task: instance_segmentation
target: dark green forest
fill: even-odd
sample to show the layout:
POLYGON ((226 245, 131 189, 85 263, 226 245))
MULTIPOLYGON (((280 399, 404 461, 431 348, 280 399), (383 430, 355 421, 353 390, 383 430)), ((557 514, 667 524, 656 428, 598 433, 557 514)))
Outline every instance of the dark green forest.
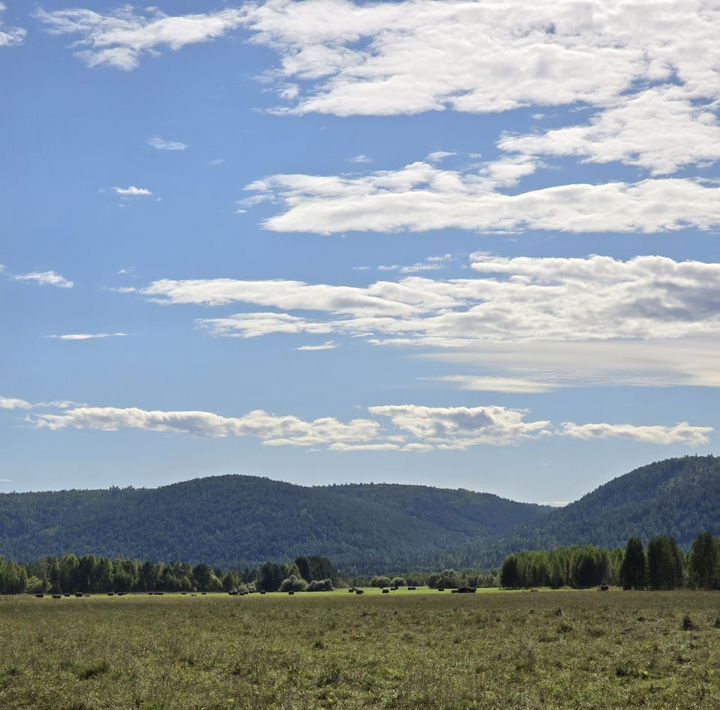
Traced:
POLYGON ((287 561, 308 553, 330 557, 346 570, 378 573, 398 568, 430 566, 447 551, 476 539, 491 542, 518 526, 545 517, 548 507, 513 502, 488 494, 414 486, 381 484, 304 487, 257 477, 223 476, 198 479, 154 489, 123 489, 7 494, 0 495, 0 555, 24 561, 69 553, 168 561, 182 559, 194 564, 202 562, 224 566, 254 566, 268 560, 287 561))
POLYGON ((255 567, 269 560, 284 564, 308 553, 331 558, 345 574, 390 574, 448 568, 496 568, 512 552, 592 545, 613 549, 622 548, 631 535, 644 539, 669 534, 686 552, 700 529, 720 535, 720 458, 692 456, 656 462, 615 479, 560 510, 507 500, 489 494, 406 485, 374 484, 304 487, 253 476, 226 476, 202 478, 153 489, 122 489, 0 494, 0 555, 22 562, 70 554, 169 562, 178 560, 236 569, 255 567))
POLYGON ((479 541, 468 544, 457 557, 456 566, 472 564, 495 564, 509 553, 524 550, 546 550, 577 545, 594 545, 609 548, 621 548, 632 535, 647 540, 653 536, 666 535, 675 539, 681 548, 687 551, 699 530, 705 530, 715 535, 720 534, 720 458, 712 456, 688 456, 651 463, 614 479, 567 506, 553 510, 541 520, 517 527, 509 534, 489 546, 479 541))

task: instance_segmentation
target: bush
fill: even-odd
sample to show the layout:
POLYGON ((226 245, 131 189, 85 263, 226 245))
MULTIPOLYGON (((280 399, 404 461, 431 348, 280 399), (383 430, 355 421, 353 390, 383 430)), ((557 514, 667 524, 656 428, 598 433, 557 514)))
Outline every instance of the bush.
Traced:
POLYGON ((401 577, 394 577, 392 581, 392 586, 397 587, 402 587, 407 586, 407 582, 405 578, 401 577))
POLYGON ((280 592, 301 591, 305 591, 308 585, 303 578, 296 575, 291 575, 282 581, 279 590, 280 592))
POLYGON ((370 586, 375 587, 387 587, 391 586, 391 581, 389 577, 385 576, 373 576, 370 582, 370 586))
POLYGON ((331 579, 325 579, 323 580, 316 580, 309 583, 307 587, 307 591, 314 592, 333 591, 334 588, 331 579))

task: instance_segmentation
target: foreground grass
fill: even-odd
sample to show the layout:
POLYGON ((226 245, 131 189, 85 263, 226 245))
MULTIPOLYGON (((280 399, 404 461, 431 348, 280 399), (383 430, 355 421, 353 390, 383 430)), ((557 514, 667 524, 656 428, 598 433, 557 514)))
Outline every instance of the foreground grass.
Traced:
POLYGON ((374 590, 362 596, 339 593, 232 597, 219 595, 66 599, 0 597, 0 708, 88 709, 93 708, 399 708, 622 708, 629 707, 720 708, 720 594, 693 592, 655 593, 625 592, 496 592, 461 595, 422 591, 383 595, 374 590))

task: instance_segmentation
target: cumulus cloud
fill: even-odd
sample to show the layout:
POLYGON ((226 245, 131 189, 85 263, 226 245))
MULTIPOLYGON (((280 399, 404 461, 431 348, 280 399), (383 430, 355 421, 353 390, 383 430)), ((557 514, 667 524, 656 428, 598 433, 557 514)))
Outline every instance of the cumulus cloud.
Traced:
POLYGON ((2 18, 2 14, 6 11, 7 7, 4 2, 0 2, 0 48, 7 47, 16 46, 22 43, 26 35, 26 30, 22 28, 9 26, 5 24, 2 18))
POLYGON ((56 35, 70 35, 79 37, 72 45, 76 49, 75 55, 90 67, 107 66, 128 71, 137 69, 143 56, 155 56, 165 49, 176 51, 186 46, 211 41, 224 35, 241 24, 244 12, 235 8, 214 12, 172 16, 165 14, 156 8, 148 8, 142 12, 137 12, 130 6, 125 6, 117 10, 104 14, 87 9, 71 9, 52 11, 38 10, 35 14, 49 33, 56 35))
POLYGON ((58 431, 68 429, 88 429, 108 432, 129 429, 166 433, 187 434, 202 437, 254 437, 266 446, 290 446, 337 451, 392 451, 422 453, 431 451, 464 450, 479 446, 508 446, 535 439, 559 436, 579 439, 622 438, 659 445, 676 444, 691 446, 706 444, 713 429, 682 422, 673 426, 645 426, 605 424, 575 424, 567 421, 555 429, 550 421, 529 419, 529 411, 498 406, 441 407, 405 404, 372 406, 368 408, 369 418, 356 418, 345 423, 329 416, 308 421, 293 415, 278 416, 262 410, 255 410, 236 418, 205 411, 170 411, 112 407, 72 406, 56 412, 46 411, 33 415, 30 420, 37 428, 58 431))
POLYGON ((113 187, 113 192, 123 198, 144 197, 152 196, 153 193, 148 189, 131 185, 126 188, 118 187, 113 187))
POLYGON ((82 333, 60 334, 54 334, 46 336, 51 339, 55 339, 65 341, 85 341, 97 339, 101 339, 119 337, 126 337, 131 334, 120 332, 116 332, 114 333, 82 333))
POLYGON ((502 150, 532 155, 575 156, 592 163, 610 163, 615 161, 645 169, 653 175, 670 174, 687 165, 709 163, 720 159, 720 126, 713 106, 709 101, 698 105, 677 85, 664 85, 619 98, 612 105, 596 114, 589 123, 559 128, 532 135, 504 135, 498 145, 502 150))
POLYGON ((505 190, 536 170, 538 164, 525 156, 492 162, 479 172, 444 170, 425 162, 413 163, 398 170, 378 171, 361 176, 274 175, 254 182, 246 187, 258 197, 282 205, 282 211, 263 222, 266 229, 283 232, 310 232, 327 235, 351 232, 422 232, 441 229, 461 229, 479 232, 510 232, 537 230, 573 233, 624 232, 660 233, 692 228, 709 231, 720 226, 720 188, 696 179, 684 178, 648 179, 633 183, 623 182, 568 184, 510 193, 505 190))
POLYGON ((276 416, 261 410, 255 410, 241 417, 228 417, 206 411, 165 411, 110 407, 77 407, 57 414, 45 413, 37 415, 34 420, 36 427, 54 430, 60 430, 69 428, 114 431, 122 429, 137 429, 159 432, 192 434, 198 436, 221 437, 240 437, 251 436, 259 439, 266 446, 288 446, 311 447, 338 444, 359 444, 371 442, 378 436, 379 426, 376 422, 365 419, 355 419, 345 424, 333 418, 323 418, 307 421, 294 416, 276 416))
POLYGON ((30 409, 33 405, 28 402, 21 399, 4 397, 0 396, 0 410, 30 409))
POLYGON ((397 281, 381 280, 361 287, 288 281, 247 281, 231 279, 183 280, 161 279, 135 292, 163 305, 196 305, 215 307, 239 304, 259 310, 197 319, 197 326, 213 336, 247 339, 273 335, 322 335, 329 338, 360 337, 368 345, 420 350, 421 356, 465 368, 464 373, 439 380, 465 390, 537 393, 565 386, 597 386, 610 383, 631 386, 720 386, 717 353, 720 343, 720 263, 676 260, 660 256, 639 256, 626 261, 599 255, 580 258, 501 257, 477 251, 469 257, 472 277, 448 280, 406 275, 397 281))
POLYGON ((671 76, 697 94, 710 94, 719 88, 713 61, 720 9, 697 0, 654 6, 651 14, 641 0, 625 0, 610 6, 601 0, 583 2, 561 1, 478 3, 455 0, 408 0, 396 3, 355 3, 344 0, 311 0, 299 3, 282 0, 259 4, 248 13, 247 25, 255 34, 254 41, 274 48, 280 58, 279 75, 301 87, 288 110, 303 113, 312 111, 340 115, 364 114, 379 115, 414 113, 448 108, 470 112, 498 112, 524 106, 587 103, 595 105, 609 102, 642 82, 667 81, 671 76))
POLYGON ((389 418, 398 430, 406 432, 420 443, 436 449, 465 449, 480 445, 505 445, 519 442, 524 439, 551 435, 551 423, 547 421, 526 421, 527 411, 496 406, 464 407, 432 407, 413 405, 370 406, 369 411, 372 415, 389 418))
POLYGON ((167 151, 185 151, 189 146, 184 143, 176 141, 166 140, 158 136, 154 136, 148 140, 148 144, 156 150, 167 151))
POLYGON ((65 278, 53 270, 41 272, 31 272, 23 274, 11 274, 10 277, 14 280, 27 283, 34 283, 43 286, 50 286, 67 289, 74 287, 74 282, 65 278))
POLYGON ((246 281, 230 279, 186 280, 160 279, 139 291, 150 300, 167 305, 186 304, 220 306, 236 303, 277 309, 284 312, 241 313, 220 318, 200 319, 199 324, 215 334, 253 337, 273 333, 343 334, 377 339, 378 344, 466 347, 486 343, 544 341, 572 342, 617 339, 655 340, 720 333, 720 263, 676 260, 659 256, 641 256, 625 261, 598 255, 582 258, 500 257, 479 252, 470 256, 474 278, 440 280, 410 275, 397 281, 378 281, 363 287, 306 283, 298 281, 246 281), (315 318, 306 317, 305 312, 316 312, 315 318))
POLYGON ((581 425, 570 422, 562 424, 561 435, 581 440, 616 438, 627 439, 646 444, 666 445, 677 444, 689 446, 699 446, 709 444, 709 434, 713 431, 713 427, 701 426, 692 426, 686 422, 681 422, 673 426, 662 426, 658 425, 644 426, 624 424, 590 423, 581 425))

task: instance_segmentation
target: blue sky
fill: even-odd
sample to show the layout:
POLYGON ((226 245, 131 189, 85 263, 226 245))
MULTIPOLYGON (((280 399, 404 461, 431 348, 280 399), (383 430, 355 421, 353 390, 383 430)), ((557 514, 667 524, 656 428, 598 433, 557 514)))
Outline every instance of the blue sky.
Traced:
POLYGON ((720 142, 717 31, 720 13, 692 2, 645 11, 642 3, 561 3, 280 1, 252 4, 179 2, 153 9, 95 2, 27 4, 0 2, 0 206, 2 217, 0 248, 0 491, 158 484, 214 473, 252 473, 305 484, 354 481, 396 481, 475 489, 529 501, 567 501, 638 465, 670 456, 715 452, 720 322, 720 142))

